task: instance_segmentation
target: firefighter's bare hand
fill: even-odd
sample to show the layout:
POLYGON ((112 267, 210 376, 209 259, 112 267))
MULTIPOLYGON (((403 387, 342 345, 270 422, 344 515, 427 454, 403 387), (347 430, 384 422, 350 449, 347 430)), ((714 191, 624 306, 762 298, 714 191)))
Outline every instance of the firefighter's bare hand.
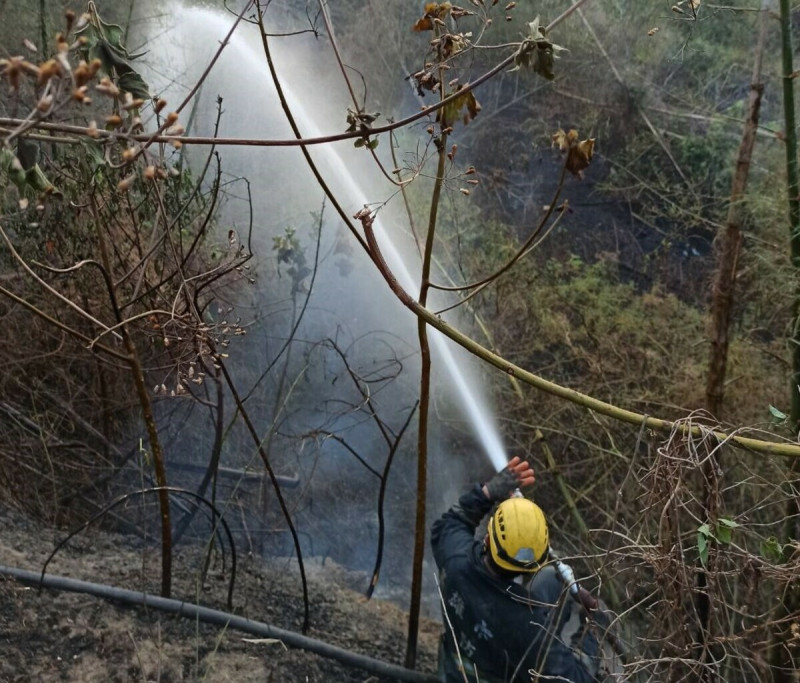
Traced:
POLYGON ((516 456, 509 461, 508 465, 491 479, 483 485, 482 489, 487 498, 494 501, 504 500, 510 496, 515 489, 533 484, 535 480, 534 471, 527 461, 523 461, 516 456))

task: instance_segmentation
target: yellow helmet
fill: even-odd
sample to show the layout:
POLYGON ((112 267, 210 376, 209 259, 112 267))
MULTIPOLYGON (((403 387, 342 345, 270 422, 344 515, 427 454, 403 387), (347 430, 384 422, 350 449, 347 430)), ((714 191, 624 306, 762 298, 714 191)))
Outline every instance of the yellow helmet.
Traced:
POLYGON ((515 497, 504 501, 499 505, 489 523, 489 546, 492 559, 500 567, 509 571, 533 573, 540 569, 540 563, 544 562, 547 556, 549 547, 548 528, 544 514, 540 507, 528 499, 515 497))

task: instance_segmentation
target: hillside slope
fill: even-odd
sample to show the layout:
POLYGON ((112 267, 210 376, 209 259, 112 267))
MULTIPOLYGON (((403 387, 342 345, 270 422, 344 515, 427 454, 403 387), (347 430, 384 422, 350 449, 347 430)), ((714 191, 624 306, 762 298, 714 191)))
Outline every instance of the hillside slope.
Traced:
MULTIPOLYGON (((279 642, 255 642, 253 637, 175 617, 151 609, 122 607, 87 595, 32 589, 5 577, 0 577, 0 682, 35 681, 99 682, 114 681, 237 681, 312 682, 323 681, 378 681, 383 679, 305 651, 289 649, 279 642)), ((308 568, 311 612, 309 636, 386 662, 402 663, 406 639, 407 616, 398 606, 377 600, 368 601, 346 586, 354 578, 342 570, 322 572, 312 564, 308 568)), ((157 548, 137 549, 131 538, 91 530, 63 548, 49 566, 47 572, 133 590, 158 593, 160 562, 157 548)), ((251 558, 240 558, 234 594, 234 613, 299 633, 304 615, 300 575, 287 559, 265 566, 251 558)), ((0 507, 0 564, 38 571, 64 532, 44 527, 10 509, 0 507)), ((222 558, 218 553, 212 562, 206 583, 199 591, 197 585, 202 556, 198 548, 181 549, 175 554, 173 597, 201 604, 225 611, 229 573, 222 571, 222 558)), ((439 624, 425 621, 420 636, 418 670, 434 672, 439 624)))

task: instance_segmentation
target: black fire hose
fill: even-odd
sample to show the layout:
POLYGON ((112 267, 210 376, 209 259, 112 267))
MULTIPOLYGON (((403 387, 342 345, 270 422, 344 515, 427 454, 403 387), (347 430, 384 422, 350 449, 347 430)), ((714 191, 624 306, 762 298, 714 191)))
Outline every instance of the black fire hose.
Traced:
POLYGON ((612 647, 618 657, 622 658, 626 655, 625 647, 611 627, 612 621, 605 610, 601 608, 599 600, 586 589, 576 582, 572 567, 564 562, 550 549, 550 557, 555 560, 557 574, 571 595, 584 609, 588 617, 603 629, 603 637, 612 647))
POLYGON ((438 683, 439 679, 435 675, 423 673, 354 653, 336 646, 290 631, 228 613, 181 601, 145 593, 48 574, 42 578, 40 573, 0 565, 0 575, 7 575, 26 585, 93 595, 117 603, 136 606, 144 606, 175 615, 244 632, 261 637, 279 640, 289 647, 306 650, 327 658, 334 659, 342 663, 374 674, 412 683, 438 683))

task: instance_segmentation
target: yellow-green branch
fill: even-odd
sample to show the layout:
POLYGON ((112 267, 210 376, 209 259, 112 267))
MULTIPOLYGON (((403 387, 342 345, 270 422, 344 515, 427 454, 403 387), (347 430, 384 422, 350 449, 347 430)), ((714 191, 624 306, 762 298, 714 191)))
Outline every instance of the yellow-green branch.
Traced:
POLYGON ((417 316, 474 355, 500 369, 519 381, 616 420, 662 432, 670 432, 674 430, 699 437, 710 432, 717 439, 748 450, 769 455, 800 457, 800 443, 768 441, 726 433, 719 430, 705 430, 698 426, 690 426, 672 421, 649 416, 622 408, 552 382, 522 368, 489 350, 443 320, 410 296, 399 284, 383 258, 373 234, 372 222, 368 216, 360 216, 373 260, 394 293, 403 304, 417 316))

